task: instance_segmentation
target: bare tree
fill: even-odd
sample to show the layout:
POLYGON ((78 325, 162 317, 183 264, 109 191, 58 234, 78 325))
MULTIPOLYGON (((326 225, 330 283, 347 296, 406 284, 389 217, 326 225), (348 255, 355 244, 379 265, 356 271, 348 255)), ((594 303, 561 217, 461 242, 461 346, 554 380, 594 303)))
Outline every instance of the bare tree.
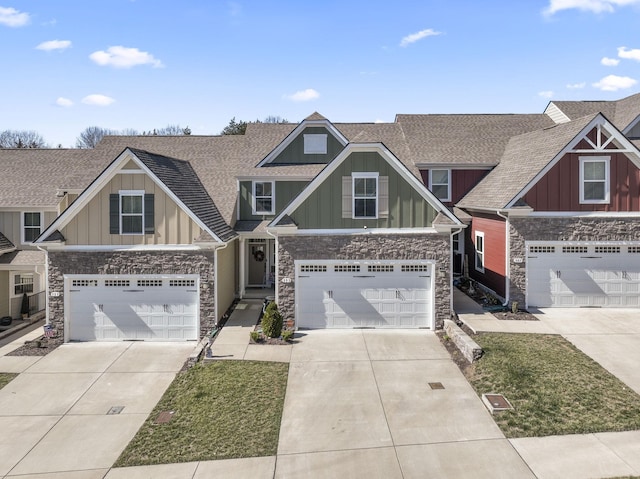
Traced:
POLYGON ((173 136, 190 135, 191 131, 188 126, 184 128, 177 124, 172 125, 170 124, 163 128, 158 129, 154 129, 152 134, 160 136, 173 136))
POLYGON ((288 120, 285 119, 279 116, 272 115, 268 115, 263 121, 263 123, 270 123, 281 124, 288 123, 288 120))
POLYGON ((76 140, 76 148, 87 149, 94 148, 102 139, 106 135, 114 135, 118 133, 114 130, 112 130, 96 126, 91 126, 82 131, 76 140))
POLYGON ((48 146, 42 136, 37 132, 30 130, 7 130, 0 132, 0 148, 47 148, 48 146))

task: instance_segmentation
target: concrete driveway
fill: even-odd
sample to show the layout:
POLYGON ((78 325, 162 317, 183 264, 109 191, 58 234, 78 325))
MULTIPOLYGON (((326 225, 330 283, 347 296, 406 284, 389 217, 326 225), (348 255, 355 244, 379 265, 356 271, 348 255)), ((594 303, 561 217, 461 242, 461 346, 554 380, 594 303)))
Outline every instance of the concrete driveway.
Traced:
POLYGON ((519 478, 534 477, 510 443, 506 440, 477 396, 443 347, 434 333, 422 330, 402 331, 363 330, 329 331, 306 331, 292 350, 288 385, 280 434, 275 477, 344 477, 417 478, 430 477, 519 478), (429 383, 441 383, 444 389, 432 389, 429 383))
POLYGON ((49 477, 103 477, 147 417, 194 348, 195 343, 164 343, 121 342, 117 343, 83 343, 65 344, 44 357, 0 357, 0 372, 19 372, 18 376, 0 391, 0 477, 49 473, 58 473, 49 477), (109 413, 114 406, 123 408, 117 415, 109 413))
POLYGON ((540 321, 557 333, 561 335, 621 380, 640 395, 640 326, 640 310, 633 309, 567 308, 546 308, 534 312, 540 321))

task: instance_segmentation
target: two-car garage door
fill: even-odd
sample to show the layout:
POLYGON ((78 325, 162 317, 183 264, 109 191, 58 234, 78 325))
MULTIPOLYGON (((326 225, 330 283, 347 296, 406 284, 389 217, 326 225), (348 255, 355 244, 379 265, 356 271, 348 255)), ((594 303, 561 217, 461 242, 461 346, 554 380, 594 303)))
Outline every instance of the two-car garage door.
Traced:
POLYGON ((532 307, 610 307, 633 308, 640 307, 640 244, 598 243, 557 243, 529 242, 527 246, 527 306, 532 307))
POLYGON ((425 261, 326 261, 296 261, 296 321, 299 328, 342 328, 365 327, 388 328, 433 328, 433 264, 425 261))
POLYGON ((100 275, 65 276, 65 304, 68 340, 89 341, 148 340, 165 341, 198 339, 199 281, 197 276, 155 275, 136 276, 122 275, 114 276, 100 275))

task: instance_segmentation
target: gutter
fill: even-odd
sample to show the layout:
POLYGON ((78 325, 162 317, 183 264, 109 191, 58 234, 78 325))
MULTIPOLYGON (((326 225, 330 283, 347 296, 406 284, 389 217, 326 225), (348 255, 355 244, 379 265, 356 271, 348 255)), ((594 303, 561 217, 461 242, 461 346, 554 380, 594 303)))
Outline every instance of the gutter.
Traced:
MULTIPOLYGON (((453 289, 453 273, 454 267, 453 263, 454 259, 453 244, 453 237, 458 234, 462 232, 466 227, 461 227, 456 230, 451 229, 450 234, 450 269, 451 273, 449 283, 450 281, 450 310, 453 314, 454 310, 454 305, 453 296, 454 298, 453 289)), ((464 261, 464 253, 463 255, 463 263, 464 261)))

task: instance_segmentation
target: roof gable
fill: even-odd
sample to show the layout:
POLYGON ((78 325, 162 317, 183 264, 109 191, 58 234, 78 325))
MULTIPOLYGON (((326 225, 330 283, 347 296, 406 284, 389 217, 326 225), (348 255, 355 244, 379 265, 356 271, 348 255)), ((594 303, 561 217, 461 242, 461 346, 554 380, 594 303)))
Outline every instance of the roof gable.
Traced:
POLYGON ((346 146, 348 142, 347 138, 329 121, 316 112, 303 121, 274 149, 261 161, 258 163, 257 167, 263 167, 271 165, 285 164, 326 163, 334 157, 326 159, 325 156, 331 156, 331 153, 339 151, 340 147, 346 146), (283 162, 280 157, 291 146, 298 142, 303 142, 304 134, 326 134, 328 142, 327 151, 325 155, 309 155, 309 160, 305 161, 304 159, 294 160, 288 159, 283 162))
MULTIPOLYGON (((427 202, 437 213, 441 213, 450 219, 453 225, 461 226, 459 221, 425 186, 416 176, 411 173, 403 163, 399 160, 381 143, 369 144, 361 144, 351 143, 328 165, 314 179, 268 226, 273 227, 291 225, 291 218, 300 207, 333 176, 337 174, 342 175, 340 169, 342 165, 361 154, 375 154, 396 174, 402 179, 409 188, 416 192, 422 200, 427 202)), ((365 172, 367 168, 356 168, 352 166, 348 168, 348 172, 365 172)))
POLYGON ((216 242, 226 242, 234 238, 236 234, 223 220, 215 205, 189 163, 184 161, 135 149, 127 148, 83 191, 73 204, 62 213, 40 236, 34 243, 44 243, 50 236, 70 222, 109 182, 117 174, 123 171, 130 170, 131 162, 135 164, 195 222, 204 232, 209 234, 216 242))

